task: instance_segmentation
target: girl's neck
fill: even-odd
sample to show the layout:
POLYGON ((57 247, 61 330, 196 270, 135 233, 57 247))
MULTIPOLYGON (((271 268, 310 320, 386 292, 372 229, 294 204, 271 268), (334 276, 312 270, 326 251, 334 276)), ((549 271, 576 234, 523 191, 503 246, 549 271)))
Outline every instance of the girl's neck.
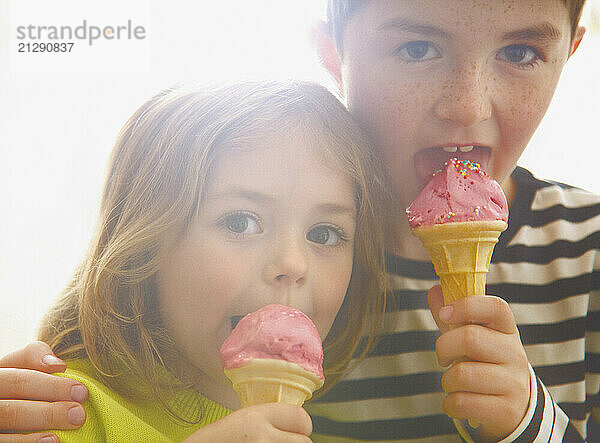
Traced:
POLYGON ((240 405, 238 397, 228 381, 215 380, 203 373, 201 373, 195 377, 195 381, 194 386, 198 392, 202 393, 206 397, 215 402, 223 406, 232 410, 239 409, 240 405))
POLYGON ((240 409, 239 400, 229 381, 223 373, 221 378, 217 380, 196 368, 192 364, 181 358, 179 371, 185 380, 191 380, 193 384, 194 389, 209 399, 223 406, 232 410, 240 409))

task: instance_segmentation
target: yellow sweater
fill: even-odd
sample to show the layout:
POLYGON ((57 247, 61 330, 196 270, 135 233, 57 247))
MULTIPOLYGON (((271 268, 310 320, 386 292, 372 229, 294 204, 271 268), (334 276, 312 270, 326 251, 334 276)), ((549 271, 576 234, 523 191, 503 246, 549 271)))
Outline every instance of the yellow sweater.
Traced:
POLYGON ((88 399, 84 404, 87 416, 85 423, 80 429, 69 431, 53 431, 59 436, 61 443, 78 442, 141 442, 145 443, 181 441, 197 430, 228 415, 230 410, 202 396, 198 402, 198 394, 191 392, 182 393, 178 398, 184 411, 192 415, 199 410, 200 402, 204 407, 204 414, 199 424, 189 425, 175 420, 156 402, 128 400, 111 390, 96 378, 94 369, 87 360, 68 361, 68 370, 63 375, 80 381, 86 385, 89 393, 88 399))

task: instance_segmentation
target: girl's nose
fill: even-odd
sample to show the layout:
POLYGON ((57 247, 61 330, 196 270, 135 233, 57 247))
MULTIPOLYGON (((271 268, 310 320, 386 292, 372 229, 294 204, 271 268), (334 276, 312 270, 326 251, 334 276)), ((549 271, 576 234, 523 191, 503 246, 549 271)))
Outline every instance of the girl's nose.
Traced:
POLYGON ((451 121, 462 127, 470 127, 475 125, 490 118, 492 114, 491 93, 487 78, 487 73, 481 68, 472 63, 470 66, 454 70, 449 80, 444 86, 442 90, 441 95, 435 106, 434 111, 437 117, 442 120, 451 121))
POLYGON ((291 240, 279 241, 273 248, 272 257, 268 260, 264 270, 264 277, 268 284, 278 286, 301 286, 305 283, 308 266, 304 244, 291 240))

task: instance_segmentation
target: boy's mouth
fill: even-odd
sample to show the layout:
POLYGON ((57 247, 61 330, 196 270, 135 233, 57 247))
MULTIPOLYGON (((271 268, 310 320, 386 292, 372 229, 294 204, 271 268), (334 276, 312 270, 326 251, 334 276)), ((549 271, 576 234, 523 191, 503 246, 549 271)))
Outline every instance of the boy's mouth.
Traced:
POLYGON ((424 149, 417 152, 413 157, 413 162, 419 183, 421 189, 428 183, 434 173, 443 167, 444 163, 452 158, 457 158, 460 160, 467 160, 481 164, 481 169, 486 170, 490 155, 490 148, 483 146, 473 144, 473 145, 458 144, 454 145, 449 145, 444 146, 424 149))

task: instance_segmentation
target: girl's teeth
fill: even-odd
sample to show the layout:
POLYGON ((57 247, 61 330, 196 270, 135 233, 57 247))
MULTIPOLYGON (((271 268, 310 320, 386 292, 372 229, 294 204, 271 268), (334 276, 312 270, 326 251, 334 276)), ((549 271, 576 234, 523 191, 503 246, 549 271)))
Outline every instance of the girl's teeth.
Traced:
POLYGON ((474 147, 472 146, 464 146, 459 148, 461 152, 468 152, 472 151, 474 147))
MULTIPOLYGON (((442 149, 446 152, 452 153, 457 151, 457 147, 443 147, 442 149)), ((461 149, 462 151, 462 148, 461 149)))

